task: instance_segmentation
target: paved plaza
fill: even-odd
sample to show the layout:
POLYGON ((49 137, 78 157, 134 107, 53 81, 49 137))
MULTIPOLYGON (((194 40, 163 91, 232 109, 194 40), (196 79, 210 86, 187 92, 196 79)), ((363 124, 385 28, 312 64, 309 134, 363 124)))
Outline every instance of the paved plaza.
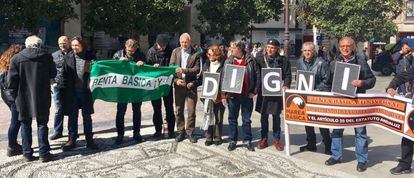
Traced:
MULTIPOLYGON (((126 116, 126 142, 122 145, 117 146, 113 144, 116 136, 115 123, 116 104, 96 100, 95 107, 96 114, 92 115, 96 142, 102 148, 98 151, 90 151, 84 147, 84 136, 79 137, 78 148, 73 151, 62 152, 60 146, 68 139, 65 137, 51 142, 52 152, 57 155, 57 161, 43 163, 36 161, 29 163, 24 162, 21 156, 6 157, 7 137, 7 131, 10 115, 7 106, 0 101, 0 177, 150 177, 347 177, 414 177, 414 174, 399 176, 393 176, 389 173, 389 169, 397 165, 397 160, 400 155, 400 137, 373 126, 368 126, 369 155, 368 171, 361 173, 356 171, 356 162, 354 152, 354 140, 353 129, 346 129, 344 135, 344 154, 343 163, 329 167, 324 165, 324 161, 330 156, 323 154, 323 144, 318 144, 318 153, 300 152, 298 147, 306 143, 304 130, 303 126, 291 126, 291 144, 292 156, 286 156, 284 152, 276 151, 273 146, 260 150, 256 148, 255 152, 250 152, 241 145, 233 152, 227 151, 226 136, 223 145, 217 146, 213 145, 208 147, 204 146, 204 138, 201 130, 196 130, 199 137, 198 143, 193 144, 186 140, 177 144, 173 139, 156 141, 151 138, 154 131, 152 123, 152 110, 151 103, 147 102, 142 105, 143 119, 141 133, 147 141, 136 145, 132 140, 132 112, 129 106, 126 116)), ((254 145, 260 140, 260 116, 257 112, 252 114, 252 129, 254 137, 254 145)), ((393 76, 387 77, 378 76, 376 87, 368 93, 382 93, 393 76)), ((202 105, 199 101, 197 108, 197 127, 200 127, 202 120, 202 105)), ((224 122, 224 136, 228 135, 227 112, 224 122)), ((51 115, 49 123, 50 133, 52 133, 53 115, 51 115)), ((37 156, 37 144, 34 138, 35 155, 37 156)), ((82 123, 78 131, 83 132, 82 123)), ((53 106, 51 112, 55 112, 53 106)), ((321 139, 318 135, 319 143, 321 139)))

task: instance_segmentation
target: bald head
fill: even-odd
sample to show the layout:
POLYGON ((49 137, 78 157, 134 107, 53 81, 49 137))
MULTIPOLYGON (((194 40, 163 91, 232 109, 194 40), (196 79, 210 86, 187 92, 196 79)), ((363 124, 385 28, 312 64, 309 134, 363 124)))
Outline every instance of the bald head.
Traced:
POLYGON ((59 47, 61 50, 66 52, 70 49, 69 40, 67 36, 62 36, 58 38, 58 43, 59 47))
POLYGON ((180 47, 184 50, 186 50, 190 48, 191 46, 191 38, 189 34, 187 33, 183 33, 180 37, 180 47))

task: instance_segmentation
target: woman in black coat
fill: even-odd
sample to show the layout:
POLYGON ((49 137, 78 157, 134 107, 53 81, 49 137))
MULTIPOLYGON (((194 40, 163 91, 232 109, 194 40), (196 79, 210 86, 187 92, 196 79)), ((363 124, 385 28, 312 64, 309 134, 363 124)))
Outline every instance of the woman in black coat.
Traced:
POLYGON ((92 149, 98 149, 97 145, 93 142, 92 123, 91 113, 92 115, 94 113, 92 95, 89 87, 90 73, 90 69, 93 56, 86 52, 86 44, 78 37, 74 37, 71 42, 72 51, 65 56, 65 60, 62 71, 62 80, 60 86, 62 86, 63 108, 63 114, 69 116, 69 139, 62 147, 63 151, 67 151, 76 147, 76 140, 78 137, 78 119, 79 109, 82 109, 82 113, 84 128, 84 134, 87 142, 86 147, 92 149))

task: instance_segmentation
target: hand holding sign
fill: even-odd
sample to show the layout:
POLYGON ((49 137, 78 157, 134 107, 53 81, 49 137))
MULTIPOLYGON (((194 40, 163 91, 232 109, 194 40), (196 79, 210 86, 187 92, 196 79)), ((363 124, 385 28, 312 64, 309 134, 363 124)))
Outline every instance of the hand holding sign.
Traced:
POLYGON ((361 80, 353 80, 352 83, 353 86, 358 87, 362 87, 363 85, 363 81, 361 80))
POLYGON ((392 88, 388 88, 386 92, 391 96, 394 97, 396 95, 397 91, 396 90, 392 88))
POLYGON ((145 64, 143 63, 145 62, 139 61, 135 64, 138 66, 141 66, 145 64))
POLYGON ((183 74, 181 73, 185 73, 184 72, 182 68, 177 68, 176 71, 176 73, 183 74))

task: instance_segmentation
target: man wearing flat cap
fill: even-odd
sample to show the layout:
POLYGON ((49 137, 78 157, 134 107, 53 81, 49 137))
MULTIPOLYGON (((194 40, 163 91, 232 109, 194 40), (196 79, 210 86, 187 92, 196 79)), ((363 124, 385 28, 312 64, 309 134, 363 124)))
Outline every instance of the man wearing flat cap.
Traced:
MULTIPOLYGON (((280 115, 283 108, 283 100, 282 96, 262 96, 261 92, 259 89, 255 110, 261 114, 261 139, 257 146, 260 149, 266 148, 268 144, 269 120, 268 122, 269 115, 272 115, 273 120, 272 124, 274 141, 273 140, 273 144, 278 151, 283 151, 283 146, 280 141, 281 130, 280 123, 280 115)), ((269 39, 263 54, 258 54, 256 59, 258 67, 261 72, 261 68, 282 68, 282 81, 283 79, 282 92, 291 87, 291 66, 288 60, 283 59, 278 52, 280 44, 276 39, 269 39)))
MULTIPOLYGON (((163 138, 162 131, 162 126, 163 122, 162 117, 162 102, 163 100, 166 114, 166 118, 168 130, 168 138, 174 138, 174 133, 175 121, 173 105, 173 94, 172 87, 168 95, 156 100, 151 101, 154 113, 153 116, 153 121, 155 128, 155 132, 152 138, 159 139, 163 138)), ((149 49, 147 55, 147 64, 155 67, 162 66, 169 66, 172 49, 168 46, 169 40, 169 36, 165 34, 161 34, 157 36, 155 45, 149 49)))

